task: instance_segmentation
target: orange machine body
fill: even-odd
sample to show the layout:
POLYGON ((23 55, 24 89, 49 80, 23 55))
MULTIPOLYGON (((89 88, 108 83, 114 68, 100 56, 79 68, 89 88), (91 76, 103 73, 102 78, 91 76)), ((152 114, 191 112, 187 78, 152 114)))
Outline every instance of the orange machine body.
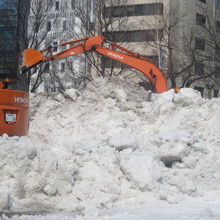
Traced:
POLYGON ((0 135, 6 134, 10 136, 24 136, 28 134, 29 124, 29 93, 22 91, 4 89, 0 89, 0 135))

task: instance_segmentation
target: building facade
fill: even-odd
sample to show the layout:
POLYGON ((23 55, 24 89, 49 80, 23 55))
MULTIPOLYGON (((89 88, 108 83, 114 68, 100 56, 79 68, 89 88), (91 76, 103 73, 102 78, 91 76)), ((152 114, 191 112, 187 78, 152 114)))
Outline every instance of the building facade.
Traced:
MULTIPOLYGON (((113 29, 103 33, 107 37, 124 45, 128 48, 137 52, 145 55, 163 70, 168 77, 170 82, 170 86, 177 87, 189 86, 200 91, 203 96, 208 98, 213 97, 217 97, 219 92, 219 56, 215 51, 220 45, 218 41, 220 28, 220 0, 137 0, 135 1, 130 0, 126 1, 121 1, 121 5, 110 5, 105 8, 105 20, 113 17, 117 20, 123 18, 127 21, 122 23, 124 27, 112 24, 113 29), (209 34, 207 30, 210 30, 209 34)), ((115 65, 119 70, 121 66, 113 61, 108 60, 105 62, 107 69, 115 65)), ((130 74, 131 70, 123 72, 125 75, 133 76, 130 74)))
MULTIPOLYGON (((110 0, 106 1, 94 0, 47 0, 53 3, 47 13, 46 19, 41 29, 41 36, 45 35, 45 39, 41 42, 41 49, 52 45, 54 53, 59 52, 64 48, 59 46, 61 42, 93 35, 105 35, 110 41, 114 41, 131 50, 145 55, 148 59, 156 64, 166 74, 169 81, 170 87, 191 87, 200 91, 203 96, 209 98, 219 96, 220 66, 219 51, 220 45, 219 41, 220 25, 220 0, 122 0, 114 1, 110 0), (102 6, 102 13, 99 12, 102 6), (90 31, 91 27, 95 32, 90 31)), ((44 89, 49 92, 54 91, 60 86, 77 88, 83 85, 78 82, 84 82, 84 79, 90 77, 91 67, 91 63, 86 56, 82 54, 62 60, 51 62, 44 76, 44 89)), ((138 71, 129 68, 120 63, 103 57, 99 57, 98 61, 101 70, 105 75, 121 74, 143 84, 148 88, 147 78, 138 71)), ((95 76, 98 68, 92 71, 92 76, 95 76)))
POLYGON ((16 48, 16 43, 14 40, 13 36, 16 32, 17 24, 17 5, 11 4, 7 4, 7 2, 2 1, 0 4, 0 78, 15 78, 17 74, 18 66, 18 56, 16 48))
POLYGON ((189 32, 190 30, 194 30, 193 40, 196 51, 196 60, 191 70, 195 75, 196 81, 191 84, 190 86, 197 90, 201 92, 202 96, 207 97, 205 98, 217 97, 219 96, 220 80, 220 54, 218 49, 220 45, 220 0, 199 0, 195 1, 192 0, 188 1, 182 1, 179 7, 182 14, 187 14, 183 21, 183 24, 180 30, 180 36, 181 40, 180 45, 183 45, 184 37, 182 37, 185 32, 189 32))
POLYGON ((14 80, 11 84, 13 89, 26 89, 22 85, 22 81, 20 78, 19 67, 21 63, 21 52, 26 48, 25 41, 27 37, 27 33, 28 23, 27 25, 30 4, 28 0, 1 0, 0 3, 0 78, 10 78, 14 80))
MULTIPOLYGON (((71 40, 83 38, 88 35, 86 26, 90 24, 93 18, 90 12, 93 5, 93 0, 58 0, 54 1, 48 1, 50 5, 47 9, 46 16, 40 28, 40 35, 42 43, 38 49, 42 49, 51 46, 54 54, 66 49, 73 45, 59 46, 60 43, 69 41, 71 40), (81 19, 81 16, 86 16, 88 24, 83 22, 86 21, 81 19)), ((61 89, 63 90, 67 88, 79 88, 84 87, 85 81, 91 72, 89 63, 87 62, 84 54, 80 55, 77 55, 73 57, 69 57, 65 59, 57 60, 51 62, 47 64, 47 68, 43 76, 43 82, 41 90, 49 92, 53 92, 61 89)), ((30 13, 29 26, 33 23, 33 13, 30 13)))
MULTIPOLYGON (((121 5, 113 5, 111 0, 105 9, 104 14, 104 19, 108 20, 106 23, 113 21, 108 31, 103 33, 109 40, 118 42, 121 45, 133 51, 137 52, 146 56, 147 58, 158 66, 161 62, 159 54, 159 47, 158 43, 161 39, 161 35, 160 20, 164 14, 164 12, 168 7, 168 1, 142 0, 132 1, 134 0, 122 1, 118 1, 121 5), (116 19, 114 21, 112 17, 116 19)), ((104 65, 107 69, 116 66, 121 74, 125 77, 131 78, 133 80, 146 82, 146 77, 138 71, 133 69, 124 67, 124 65, 109 59, 104 59, 104 65)), ((117 70, 113 71, 117 74, 117 70)))

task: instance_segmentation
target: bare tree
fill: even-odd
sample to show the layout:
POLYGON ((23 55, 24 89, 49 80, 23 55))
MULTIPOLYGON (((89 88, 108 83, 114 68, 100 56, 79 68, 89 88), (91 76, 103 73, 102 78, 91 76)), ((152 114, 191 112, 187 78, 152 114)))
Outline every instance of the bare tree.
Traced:
MULTIPOLYGON (((163 9, 162 4, 154 4, 154 6, 151 10, 155 15, 155 20, 157 21, 158 29, 152 29, 152 24, 147 20, 145 15, 143 19, 138 21, 139 23, 132 24, 129 19, 132 14, 133 6, 129 5, 127 1, 114 0, 108 1, 103 1, 99 0, 96 9, 96 20, 99 25, 94 29, 87 29, 92 26, 88 24, 88 20, 84 11, 83 13, 84 8, 77 8, 81 23, 85 27, 86 33, 92 34, 97 33, 107 36, 107 38, 113 41, 119 42, 126 47, 130 45, 127 42, 134 40, 133 44, 136 39, 129 40, 129 29, 133 29, 135 27, 146 32, 146 46, 156 49, 160 54, 160 63, 158 63, 167 76, 170 82, 170 86, 174 88, 178 86, 189 86, 198 80, 210 77, 210 74, 206 73, 201 74, 195 71, 194 72, 195 64, 203 62, 203 60, 198 56, 199 52, 197 49, 195 42, 196 32, 196 28, 191 25, 191 29, 187 27, 187 32, 182 32, 181 37, 178 32, 182 28, 183 21, 186 16, 182 14, 174 8, 162 14, 163 9), (144 29, 147 27, 148 31, 144 29)), ((114 69, 117 63, 108 59, 103 59, 102 57, 90 55, 88 59, 92 64, 94 69, 101 75, 105 75, 107 73, 108 76, 115 74, 114 69), (106 72, 106 66, 110 67, 110 71, 106 72), (98 61, 102 59, 102 63, 98 61)), ((122 64, 119 74, 124 70, 125 66, 122 64)), ((142 39, 142 44, 144 43, 144 39, 142 39)), ((140 45, 136 47, 140 49, 140 45)), ((141 78, 140 74, 136 74, 141 78)), ((150 59, 154 57, 149 57, 150 59)))
MULTIPOLYGON (((44 81, 46 86, 46 90, 49 92, 58 92, 64 95, 65 97, 65 90, 71 88, 73 88, 77 90, 81 90, 84 89, 88 81, 91 81, 90 77, 84 75, 84 73, 79 70, 79 67, 75 67, 75 64, 73 64, 73 60, 71 58, 67 58, 61 62, 61 69, 59 68, 60 64, 60 63, 56 61, 52 61, 50 66, 50 70, 47 71, 47 74, 44 75, 44 81)), ((80 57, 79 60, 80 62, 80 57)))
MULTIPOLYGON (((77 22, 75 22, 75 26, 70 26, 70 30, 73 36, 79 37, 85 37, 97 35, 102 35, 106 36, 109 40, 118 42, 125 45, 126 39, 126 32, 128 19, 128 15, 122 13, 126 11, 124 10, 124 6, 128 0, 110 0, 106 1, 100 0, 84 0, 78 5, 76 4, 72 6, 74 12, 77 16, 77 22), (123 33, 121 34, 115 34, 117 33, 123 33)), ((114 67, 116 65, 120 67, 119 74, 125 67, 125 65, 117 65, 117 61, 113 61, 109 59, 94 53, 91 53, 85 58, 87 63, 89 63, 99 76, 111 75, 115 74, 114 67), (105 67, 108 63, 108 73, 105 67)))
POLYGON ((3 29, 0 36, 1 46, 1 52, 0 59, 7 73, 7 76, 14 78, 18 77, 18 71, 19 55, 22 50, 25 46, 24 41, 23 41, 27 36, 27 18, 29 11, 29 1, 24 1, 20 0, 20 1, 11 0, 11 1, 7 0, 3 0, 2 3, 4 7, 1 11, 0 22, 3 29), (19 15, 23 12, 25 19, 19 15), (23 2, 23 7, 20 6, 23 2), (24 27, 26 28, 22 28, 21 23, 24 27))
MULTIPOLYGON (((167 77, 170 83, 171 88, 190 86, 194 82, 201 79, 206 78, 210 76, 209 74, 199 73, 194 70, 195 64, 204 61, 199 58, 199 51, 196 46, 195 42, 197 30, 195 25, 184 19, 188 16, 182 13, 175 8, 170 8, 168 13, 165 9, 163 15, 155 17, 156 22, 158 26, 157 36, 154 42, 149 41, 146 45, 147 47, 156 48, 159 58, 158 64, 167 77)), ((143 20, 143 24, 146 26, 150 26, 150 24, 143 20)))
POLYGON ((215 7, 218 6, 214 4, 214 7, 208 8, 202 8, 200 9, 205 17, 205 25, 202 27, 206 37, 205 36, 206 53, 200 55, 201 59, 202 59, 207 62, 207 67, 210 73, 211 73, 211 77, 210 77, 213 81, 219 85, 220 85, 219 79, 216 78, 217 73, 220 69, 220 21, 218 18, 218 12, 219 10, 215 7))
MULTIPOLYGON (((111 0, 107 1, 99 0, 73 0, 71 1, 62 1, 61 6, 61 13, 65 19, 61 21, 60 20, 59 30, 57 28, 57 36, 52 39, 60 42, 75 39, 85 38, 90 36, 101 35, 105 35, 111 40, 118 41, 119 35, 114 35, 114 31, 126 31, 126 23, 128 19, 128 16, 117 16, 114 9, 121 9, 116 13, 122 13, 122 5, 124 5, 127 0, 111 0)), ((81 89, 85 87, 86 83, 92 79, 90 72, 92 67, 99 76, 112 75, 115 62, 109 63, 112 67, 109 72, 105 71, 105 65, 108 60, 103 58, 104 57, 94 53, 89 53, 87 54, 83 54, 70 57, 65 60, 52 62, 46 76, 46 87, 51 91, 58 91, 63 92, 66 88, 73 87, 77 89, 81 89)), ((127 36, 123 35, 124 38, 120 37, 121 44, 125 41, 126 37, 127 36)), ((59 47, 59 52, 60 52, 67 47, 59 47)), ((121 66, 121 71, 122 71, 125 65, 121 66)))
MULTIPOLYGON (((30 8, 30 12, 28 30, 28 36, 27 41, 28 47, 38 50, 42 49, 45 45, 48 38, 48 33, 56 24, 60 15, 60 11, 56 11, 56 13, 52 13, 52 12, 55 7, 56 0, 31 0, 30 8)), ((30 89, 33 93, 39 86, 42 82, 43 80, 42 76, 44 72, 48 69, 48 64, 40 64, 40 65, 36 67, 22 75, 26 79, 23 81, 26 81, 28 85, 32 85, 30 89)), ((47 42, 48 46, 50 46, 51 42, 47 42)))
MULTIPOLYGON (((15 42, 14 49, 18 55, 17 60, 18 63, 21 64, 21 54, 23 50, 30 47, 37 50, 41 49, 44 42, 48 33, 48 28, 51 28, 56 22, 59 13, 54 14, 50 14, 50 10, 54 7, 55 0, 19 0, 21 1, 13 0, 3 0, 6 5, 14 6, 17 10, 15 16, 16 21, 16 25, 14 24, 14 20, 10 18, 10 17, 4 20, 4 25, 8 27, 8 31, 4 37, 8 43, 15 42), (51 16, 52 23, 48 24, 48 17, 51 16), (10 39, 8 36, 9 33, 10 39)), ((42 75, 47 68, 46 64, 42 64, 37 67, 23 73, 21 71, 17 71, 17 76, 22 87, 24 89, 28 91, 30 90, 33 91, 39 86, 42 81, 42 75), (32 79, 33 74, 35 77, 32 79)))
MULTIPOLYGON (((45 73, 43 77, 45 88, 48 92, 51 91, 58 91, 62 93, 66 89, 71 87, 79 89, 82 88, 85 83, 88 79, 88 76, 82 71, 85 67, 85 63, 82 58, 83 55, 76 55, 78 56, 71 57, 61 60, 55 60, 49 63, 46 69, 45 73)), ((58 17, 55 24, 51 29, 50 33, 46 36, 45 43, 45 47, 52 46, 51 49, 52 54, 55 54, 64 50, 73 45, 68 45, 62 46, 58 45, 62 42, 67 41, 78 38, 82 38, 83 35, 79 36, 79 32, 84 31, 84 28, 82 28, 79 20, 75 11, 75 7, 80 7, 82 1, 75 1, 65 0, 56 5, 56 6, 62 16, 58 17)), ((54 18, 48 18, 48 22, 49 21, 54 18)), ((53 14, 55 13, 53 10, 53 14)))

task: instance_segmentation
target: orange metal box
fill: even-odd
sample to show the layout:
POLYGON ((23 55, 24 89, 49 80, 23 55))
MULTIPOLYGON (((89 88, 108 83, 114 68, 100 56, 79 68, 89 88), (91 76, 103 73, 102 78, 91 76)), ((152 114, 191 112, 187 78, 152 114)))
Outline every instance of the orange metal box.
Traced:
POLYGON ((5 133, 9 135, 10 136, 24 136, 28 134, 29 124, 29 93, 23 91, 0 89, 0 135, 2 135, 5 133))

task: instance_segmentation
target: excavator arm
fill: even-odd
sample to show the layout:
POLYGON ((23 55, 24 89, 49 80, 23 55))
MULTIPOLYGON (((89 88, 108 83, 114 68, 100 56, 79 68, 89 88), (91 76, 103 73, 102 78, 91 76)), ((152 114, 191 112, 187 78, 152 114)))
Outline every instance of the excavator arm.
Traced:
POLYGON ((154 88, 155 92, 159 93, 164 92, 168 90, 166 77, 160 69, 142 55, 131 51, 124 48, 113 42, 109 42, 105 37, 101 36, 96 36, 94 37, 90 37, 82 39, 65 42, 60 44, 59 46, 64 46, 68 45, 77 44, 75 46, 71 46, 67 49, 65 49, 61 52, 54 54, 53 52, 53 48, 49 47, 43 50, 39 51, 32 49, 28 49, 23 52, 23 57, 22 70, 25 71, 32 68, 42 62, 47 62, 64 58, 93 51, 99 54, 110 58, 118 61, 134 68, 140 71, 146 75, 154 88), (111 49, 105 45, 110 45, 112 49, 111 49))

